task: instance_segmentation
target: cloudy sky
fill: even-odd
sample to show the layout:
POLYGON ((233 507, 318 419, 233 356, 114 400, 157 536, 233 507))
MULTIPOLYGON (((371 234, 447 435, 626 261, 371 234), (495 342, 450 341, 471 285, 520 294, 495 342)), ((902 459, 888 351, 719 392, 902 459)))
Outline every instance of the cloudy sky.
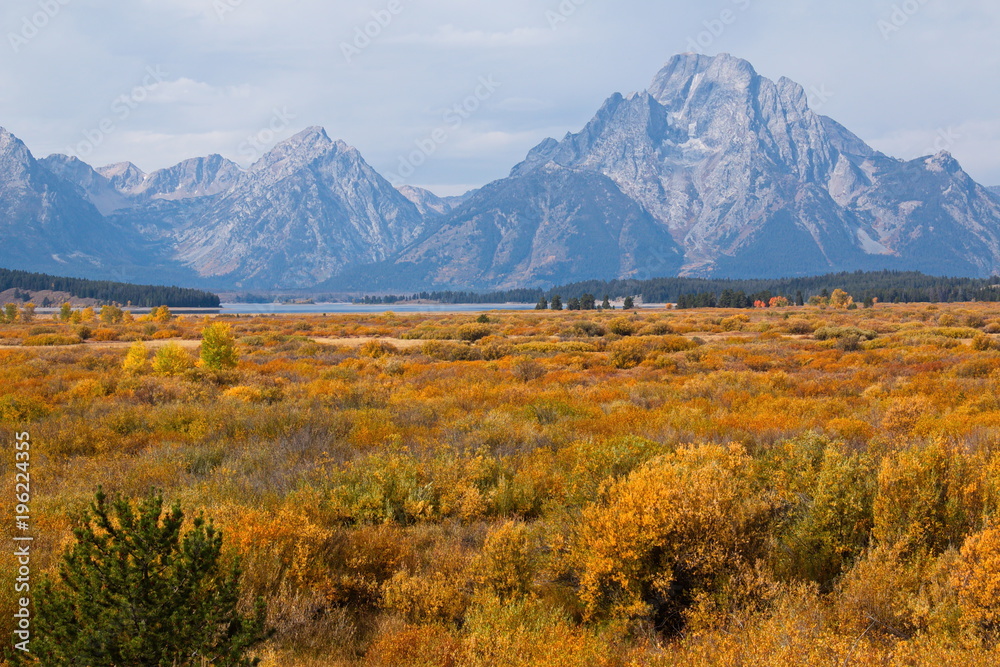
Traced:
POLYGON ((0 124, 22 138, 38 157, 57 152, 74 154, 96 166, 129 159, 148 172, 190 157, 219 153, 246 165, 270 146, 313 124, 354 145, 382 174, 451 195, 504 176, 540 139, 579 130, 611 93, 643 90, 670 56, 678 52, 730 53, 750 60, 762 75, 796 79, 812 92, 813 104, 886 153, 909 159, 947 148, 981 183, 1000 185, 1000 46, 1000 3, 990 0, 520 0, 356 0, 5 0, 0 11, 0 124), (420 144, 427 158, 409 159, 420 144))

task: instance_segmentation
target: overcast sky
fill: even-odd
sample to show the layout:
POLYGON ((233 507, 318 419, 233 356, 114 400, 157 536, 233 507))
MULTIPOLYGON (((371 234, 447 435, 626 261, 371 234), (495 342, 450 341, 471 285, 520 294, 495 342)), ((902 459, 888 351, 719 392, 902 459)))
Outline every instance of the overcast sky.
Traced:
POLYGON ((22 138, 37 157, 69 151, 96 166, 129 159, 148 172, 190 157, 219 153, 246 165, 267 148, 310 125, 323 125, 331 136, 353 144, 381 173, 449 195, 502 177, 541 139, 580 130, 610 94, 643 90, 672 54, 695 50, 710 54, 726 52, 748 59, 766 77, 790 76, 812 91, 813 103, 883 152, 910 159, 944 148, 952 151, 974 177, 987 185, 1000 185, 1000 1, 975 0, 483 0, 4 0, 0 14, 0 124, 22 138), (426 159, 410 160, 418 141, 425 147, 426 159))

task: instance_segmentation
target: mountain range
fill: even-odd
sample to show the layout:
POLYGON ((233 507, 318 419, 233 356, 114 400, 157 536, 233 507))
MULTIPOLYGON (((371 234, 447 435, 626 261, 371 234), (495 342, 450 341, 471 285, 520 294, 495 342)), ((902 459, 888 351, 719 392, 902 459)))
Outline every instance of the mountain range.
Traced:
POLYGON ((685 54, 673 57, 642 93, 612 95, 581 132, 541 142, 506 177, 461 197, 441 197, 412 186, 394 188, 353 148, 314 126, 281 143, 246 170, 218 155, 193 159, 147 175, 130 162, 94 168, 74 157, 55 155, 39 160, 11 133, 0 128, 0 266, 92 278, 160 280, 205 288, 375 290, 543 287, 582 280, 682 276, 752 278, 804 276, 859 269, 907 269, 938 275, 986 277, 1000 273, 1000 189, 979 186, 948 152, 907 161, 881 154, 835 121, 811 110, 803 87, 784 77, 775 82, 759 75, 748 62, 734 57, 685 54))

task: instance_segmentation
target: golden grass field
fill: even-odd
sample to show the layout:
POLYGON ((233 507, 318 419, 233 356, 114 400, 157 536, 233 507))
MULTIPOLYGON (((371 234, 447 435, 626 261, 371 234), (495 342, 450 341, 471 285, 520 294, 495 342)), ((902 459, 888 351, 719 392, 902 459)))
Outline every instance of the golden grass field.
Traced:
MULTIPOLYGON (((232 327, 240 357, 236 369, 210 370, 196 363, 204 319, 155 316, 103 323, 88 311, 65 322, 46 317, 0 325, 0 433, 7 444, 21 431, 31 432, 35 575, 55 572, 59 554, 72 540, 71 527, 98 487, 138 499, 157 487, 192 515, 201 511, 224 530, 227 552, 242 561, 244 598, 264 597, 275 636, 259 653, 264 665, 586 666, 761 665, 997 665, 1000 654, 1000 307, 975 304, 914 304, 853 310, 813 307, 737 311, 497 312, 478 323, 476 314, 218 318, 232 327)), ((7 548, 0 557, 0 613, 5 637, 14 608, 14 559, 7 548)), ((4 498, 14 486, 14 457, 9 446, 0 457, 4 498)), ((9 545, 13 524, 4 516, 2 536, 9 545)))

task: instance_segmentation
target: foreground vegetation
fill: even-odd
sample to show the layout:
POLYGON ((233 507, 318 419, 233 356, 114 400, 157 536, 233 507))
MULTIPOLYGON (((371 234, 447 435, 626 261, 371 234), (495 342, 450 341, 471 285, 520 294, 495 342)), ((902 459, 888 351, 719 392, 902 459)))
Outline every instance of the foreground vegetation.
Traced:
MULTIPOLYGON (((1000 311, 988 304, 836 308, 825 305, 724 311, 591 312, 228 318, 209 321, 177 318, 162 310, 149 317, 96 319, 94 314, 0 325, 0 434, 10 444, 16 431, 30 431, 34 449, 35 574, 55 573, 61 553, 73 544, 73 520, 87 509, 97 487, 138 500, 161 488, 166 502, 200 510, 225 536, 222 559, 242 562, 242 614, 264 599, 273 636, 259 652, 264 665, 994 665, 1000 657, 1000 311)), ((14 609, 14 558, 0 554, 0 614, 7 637, 14 609)), ((14 462, 9 447, 1 466, 4 488, 14 488, 14 462)))

